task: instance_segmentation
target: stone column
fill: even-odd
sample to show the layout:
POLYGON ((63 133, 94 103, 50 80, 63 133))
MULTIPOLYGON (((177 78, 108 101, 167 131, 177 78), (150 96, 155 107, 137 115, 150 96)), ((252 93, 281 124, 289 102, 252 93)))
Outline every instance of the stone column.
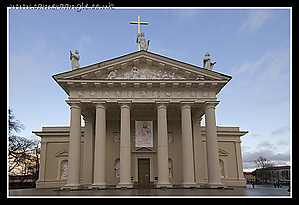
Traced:
POLYGON ((81 154, 81 107, 77 104, 73 103, 75 104, 70 104, 71 108, 70 125, 69 149, 68 158, 68 173, 67 184, 63 187, 65 188, 74 189, 78 189, 81 187, 80 182, 80 176, 81 154))
POLYGON ((84 143, 83 162, 83 174, 82 185, 91 185, 93 182, 93 161, 94 155, 93 151, 94 135, 94 117, 86 117, 88 118, 84 118, 85 122, 84 137, 84 143))
POLYGON ((200 117, 197 117, 193 118, 193 148, 194 156, 195 176, 195 180, 197 184, 197 187, 204 187, 206 183, 205 182, 205 176, 203 150, 202 139, 201 126, 201 122, 202 118, 200 117))
POLYGON ((210 188, 216 188, 223 187, 223 184, 221 183, 220 174, 219 158, 218 151, 217 133, 216 129, 215 110, 215 106, 216 106, 218 102, 213 102, 209 103, 206 103, 205 108, 205 113, 206 135, 206 144, 207 158, 208 180, 208 185, 206 185, 210 188))
POLYGON ((158 147, 158 182, 156 186, 158 188, 164 187, 169 188, 167 187, 172 187, 171 183, 169 181, 168 159, 168 149, 167 128, 167 108, 165 104, 158 104, 157 107, 157 117, 158 147))
POLYGON ((194 178, 194 165, 193 150, 192 135, 191 114, 191 106, 187 104, 182 104, 181 107, 181 115, 182 135, 182 156, 183 180, 182 187, 186 188, 195 187, 196 187, 196 184, 194 178))
POLYGON ((131 182, 131 159, 130 138, 130 106, 127 104, 121 104, 121 127, 120 148, 120 181, 116 187, 119 188, 123 188, 121 187, 128 188, 132 188, 133 186, 131 182))
POLYGON ((102 189, 106 188, 106 135, 106 107, 104 103, 102 103, 96 105, 96 114, 95 131, 95 135, 94 166, 94 179, 93 184, 88 188, 95 188, 102 189))

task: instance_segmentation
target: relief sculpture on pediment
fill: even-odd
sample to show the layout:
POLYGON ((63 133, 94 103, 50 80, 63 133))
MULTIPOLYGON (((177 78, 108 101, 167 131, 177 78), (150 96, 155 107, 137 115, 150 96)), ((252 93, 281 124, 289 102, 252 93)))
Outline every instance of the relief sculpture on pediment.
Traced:
POLYGON ((172 79, 172 80, 176 79, 181 80, 185 80, 185 78, 184 77, 180 75, 177 75, 174 73, 164 71, 163 73, 160 69, 158 72, 155 70, 151 71, 147 66, 143 69, 138 69, 137 67, 133 67, 130 72, 125 72, 118 74, 118 72, 117 70, 113 70, 109 72, 106 79, 165 79, 172 79))

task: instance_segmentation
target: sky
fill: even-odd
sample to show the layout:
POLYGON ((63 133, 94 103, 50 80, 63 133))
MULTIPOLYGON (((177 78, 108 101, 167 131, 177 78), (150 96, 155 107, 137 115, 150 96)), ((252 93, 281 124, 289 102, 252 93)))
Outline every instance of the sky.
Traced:
POLYGON ((290 165, 291 105, 291 54, 291 12, 290 8, 268 9, 221 9, 157 9, 141 8, 137 9, 119 8, 117 6, 113 9, 99 10, 84 9, 79 12, 75 9, 64 10, 60 9, 8 9, 8 108, 12 108, 15 116, 27 127, 18 135, 29 138, 34 137, 32 130, 41 130, 42 126, 69 125, 70 108, 64 101, 69 97, 52 78, 52 75, 71 70, 71 66, 69 58, 69 50, 79 50, 81 67, 117 57, 137 51, 136 37, 137 33, 137 25, 130 25, 130 21, 137 21, 137 15, 141 15, 141 21, 145 21, 149 24, 141 27, 141 32, 145 32, 145 38, 150 40, 149 51, 168 57, 202 67, 202 61, 206 52, 210 52, 212 61, 217 63, 212 70, 234 77, 217 96, 220 102, 216 109, 216 122, 218 126, 238 126, 242 130, 250 132, 241 138, 242 144, 243 167, 245 171, 251 171, 255 169, 254 159, 260 156, 264 156, 278 165, 290 165))

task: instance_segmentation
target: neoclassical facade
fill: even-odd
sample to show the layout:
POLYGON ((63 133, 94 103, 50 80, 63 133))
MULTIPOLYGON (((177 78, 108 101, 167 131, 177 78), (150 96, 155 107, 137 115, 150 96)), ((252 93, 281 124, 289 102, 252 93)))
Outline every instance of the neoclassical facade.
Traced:
POLYGON ((33 131, 42 138, 41 162, 37 188, 56 187, 61 187, 73 189, 84 188, 96 188, 103 189, 113 185, 117 188, 152 185, 158 188, 180 186, 185 188, 198 187, 217 188, 227 186, 246 186, 243 174, 240 137, 246 134, 246 131, 240 131, 238 127, 216 127, 215 109, 218 104, 217 95, 226 84, 231 80, 230 76, 146 51, 138 51, 126 55, 70 71, 54 75, 54 79, 69 96, 66 102, 71 108, 70 127, 43 127, 41 131, 33 131), (136 146, 137 134, 135 130, 136 121, 152 122, 152 146, 136 146), (201 127, 201 118, 205 117, 205 127, 201 127), (85 126, 81 128, 81 115, 85 122, 85 126))

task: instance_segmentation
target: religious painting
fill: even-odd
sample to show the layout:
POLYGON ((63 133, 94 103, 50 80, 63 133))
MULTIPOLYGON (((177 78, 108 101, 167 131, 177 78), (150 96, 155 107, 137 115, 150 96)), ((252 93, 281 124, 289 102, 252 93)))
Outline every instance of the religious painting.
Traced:
POLYGON ((135 147, 153 147, 153 121, 135 121, 135 147))

